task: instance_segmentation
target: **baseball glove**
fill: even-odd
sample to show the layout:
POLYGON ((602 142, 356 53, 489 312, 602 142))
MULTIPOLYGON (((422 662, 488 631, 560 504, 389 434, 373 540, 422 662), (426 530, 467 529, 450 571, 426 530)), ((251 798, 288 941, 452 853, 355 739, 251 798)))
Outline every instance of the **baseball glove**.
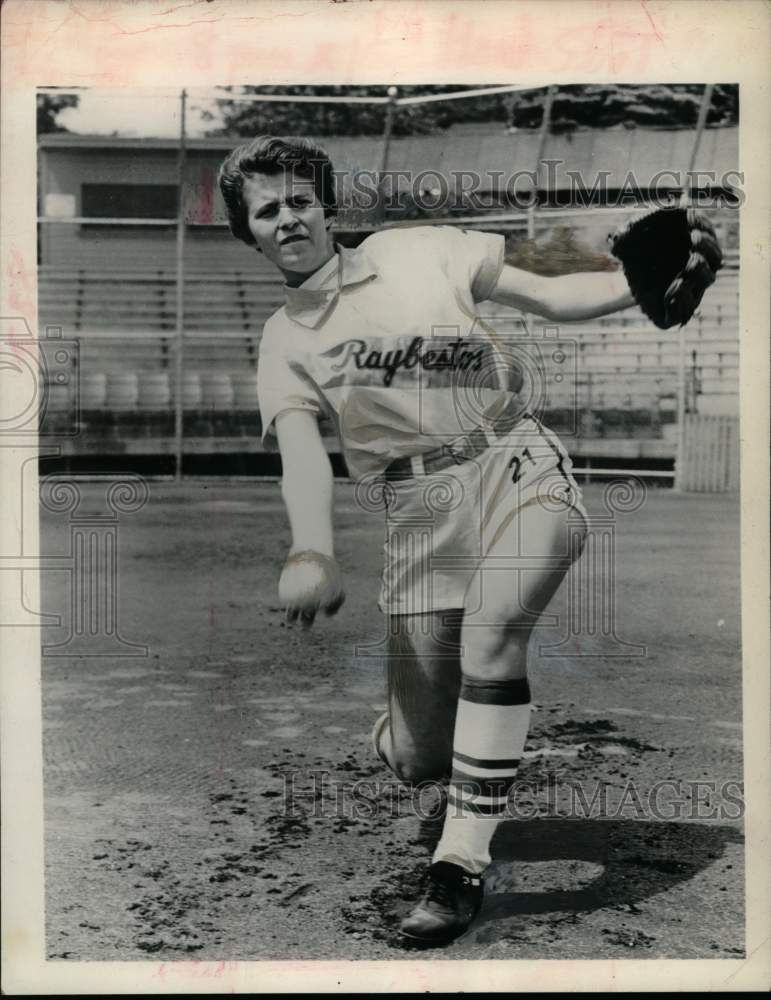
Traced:
POLYGON ((684 325, 692 316, 707 289, 715 280, 717 270, 722 266, 723 256, 713 227, 704 216, 692 209, 680 208, 658 209, 632 222, 611 238, 611 253, 620 260, 633 296, 646 315, 661 329, 667 329, 677 324, 684 325))

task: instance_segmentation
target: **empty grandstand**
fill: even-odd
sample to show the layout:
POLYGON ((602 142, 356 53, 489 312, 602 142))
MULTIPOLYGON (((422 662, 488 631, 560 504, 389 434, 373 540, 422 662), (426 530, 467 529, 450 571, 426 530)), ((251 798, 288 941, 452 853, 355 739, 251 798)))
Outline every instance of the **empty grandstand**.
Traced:
MULTIPOLYGON (((48 354, 60 338, 78 341, 69 378, 50 381, 43 425, 53 433, 76 412, 79 433, 62 441, 65 455, 174 455, 175 410, 180 400, 185 455, 261 455, 255 379, 263 321, 283 302, 280 279, 269 264, 230 237, 215 182, 218 163, 236 139, 194 140, 187 147, 183 191, 185 239, 181 286, 175 255, 177 244, 178 144, 173 141, 61 135, 40 136, 39 325, 48 354), (181 327, 182 365, 177 365, 177 334, 181 327)), ((588 323, 562 325, 558 330, 530 316, 526 320, 544 361, 545 392, 539 403, 546 421, 570 440, 571 453, 586 464, 671 470, 677 446, 678 412, 734 417, 738 414, 738 235, 735 211, 724 207, 711 212, 727 250, 727 264, 680 341, 675 331, 659 331, 636 309, 588 323)), ((487 191, 489 210, 471 214, 460 205, 410 221, 397 212, 380 219, 379 225, 451 223, 505 233, 514 259, 525 238, 539 246, 561 227, 570 227, 596 251, 603 251, 604 236, 626 218, 610 204, 623 175, 646 151, 644 128, 548 137, 540 158, 582 168, 585 184, 593 185, 599 162, 613 168, 601 203, 575 211, 576 191, 565 169, 553 170, 535 212, 502 212, 495 191, 487 191)), ((537 133, 488 136, 483 143, 468 126, 440 147, 434 135, 393 140, 389 163, 394 170, 467 170, 471 151, 480 176, 499 167, 506 147, 510 166, 531 164, 537 133)), ((727 172, 737 163, 737 129, 710 129, 700 148, 699 169, 727 172)), ((339 164, 377 163, 377 139, 324 139, 339 164)), ((671 129, 658 144, 657 164, 679 169, 693 143, 693 131, 671 129), (670 158, 662 164, 662 147, 670 158)), ((374 229, 371 218, 353 226, 343 213, 338 229, 341 240, 356 243, 374 229)))

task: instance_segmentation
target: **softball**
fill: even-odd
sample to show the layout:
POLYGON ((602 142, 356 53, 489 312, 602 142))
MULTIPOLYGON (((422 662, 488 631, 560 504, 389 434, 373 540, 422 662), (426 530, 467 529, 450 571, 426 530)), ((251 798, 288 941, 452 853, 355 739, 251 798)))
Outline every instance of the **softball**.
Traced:
POLYGON ((279 599, 286 607, 307 614, 322 609, 331 614, 338 610, 344 599, 344 595, 339 567, 335 559, 312 550, 307 550, 290 555, 284 567, 279 583, 279 599))

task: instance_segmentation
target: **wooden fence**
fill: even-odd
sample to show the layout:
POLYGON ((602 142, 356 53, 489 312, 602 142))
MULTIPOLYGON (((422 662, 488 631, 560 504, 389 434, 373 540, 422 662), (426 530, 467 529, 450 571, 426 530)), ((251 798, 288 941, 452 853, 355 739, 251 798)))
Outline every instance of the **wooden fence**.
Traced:
POLYGON ((739 456, 740 452, 739 421, 736 417, 689 414, 685 417, 682 445, 675 472, 675 486, 678 490, 693 492, 730 492, 739 490, 739 456))

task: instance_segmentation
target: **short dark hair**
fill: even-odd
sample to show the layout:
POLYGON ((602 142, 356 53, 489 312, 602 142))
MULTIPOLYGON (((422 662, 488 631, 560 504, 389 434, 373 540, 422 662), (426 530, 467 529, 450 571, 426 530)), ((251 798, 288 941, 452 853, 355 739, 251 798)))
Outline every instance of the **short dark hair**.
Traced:
POLYGON ((255 174, 275 175, 288 171, 313 182, 316 195, 323 207, 326 216, 336 215, 337 208, 332 164, 326 151, 309 140, 300 138, 260 135, 233 150, 221 165, 218 178, 220 188, 227 210, 230 229, 234 236, 250 246, 256 245, 249 228, 243 196, 244 180, 255 174))

